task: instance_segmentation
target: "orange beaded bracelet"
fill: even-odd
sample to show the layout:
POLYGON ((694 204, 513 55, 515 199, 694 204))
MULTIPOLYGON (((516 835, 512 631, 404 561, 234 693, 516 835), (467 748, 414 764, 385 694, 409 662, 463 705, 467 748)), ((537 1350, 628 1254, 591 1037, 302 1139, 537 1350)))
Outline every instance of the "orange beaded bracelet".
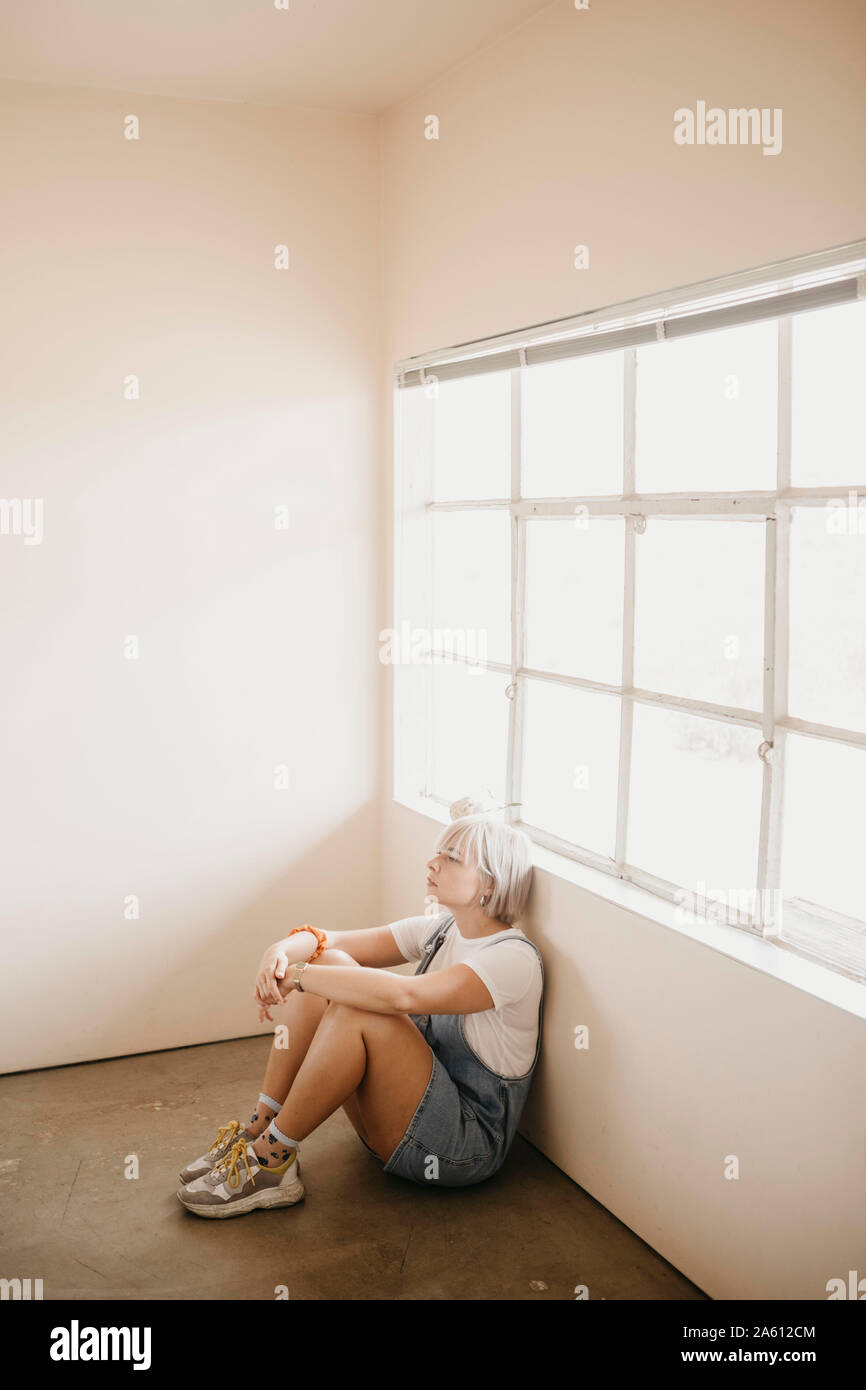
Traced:
POLYGON ((312 933, 317 937, 318 945, 313 955, 308 958, 308 964, 314 962, 321 953, 326 949, 327 943, 327 937, 325 932, 308 924, 303 924, 305 925, 292 929, 287 936, 300 932, 307 931, 312 933))

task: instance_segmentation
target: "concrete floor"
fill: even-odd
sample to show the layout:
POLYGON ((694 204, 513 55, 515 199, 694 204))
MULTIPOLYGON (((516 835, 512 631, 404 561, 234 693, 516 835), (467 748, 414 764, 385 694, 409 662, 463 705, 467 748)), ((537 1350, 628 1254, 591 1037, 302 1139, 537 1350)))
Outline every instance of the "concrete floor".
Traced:
POLYGON ((315 1300, 572 1300, 575 1285, 587 1284, 591 1300, 704 1300, 705 1295, 518 1135, 501 1173, 472 1189, 425 1189, 388 1175, 365 1149, 341 1109, 302 1144, 301 1163, 307 1197, 293 1208, 253 1213, 227 1221, 206 1221, 185 1212, 175 1197, 178 1170, 210 1145, 220 1124, 248 1117, 259 1091, 268 1043, 254 1038, 0 1077, 0 1111, 4 1118, 0 1171, 3 1234, 0 1238, 0 1277, 43 1278, 44 1299, 273 1300, 275 1285, 286 1284, 290 1299, 315 1300), (130 1154, 139 1156, 140 1178, 124 1178, 124 1163, 130 1154))

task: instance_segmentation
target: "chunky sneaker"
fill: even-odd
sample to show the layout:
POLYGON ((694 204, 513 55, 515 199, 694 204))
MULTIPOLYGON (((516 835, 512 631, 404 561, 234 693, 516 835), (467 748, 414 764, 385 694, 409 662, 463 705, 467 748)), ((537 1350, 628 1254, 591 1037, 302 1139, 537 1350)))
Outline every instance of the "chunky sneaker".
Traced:
POLYGON ((215 1163, 220 1161, 240 1138, 252 1138, 237 1119, 227 1125, 220 1127, 216 1140, 207 1152, 188 1165, 179 1175, 181 1184, 187 1184, 211 1171, 215 1163))
POLYGON ((177 1193, 178 1200, 193 1214, 209 1218, 224 1218, 246 1213, 254 1209, 287 1206, 299 1202, 306 1192, 301 1181, 297 1150, 279 1167, 261 1166, 251 1140, 238 1138, 224 1157, 215 1164, 209 1172, 183 1186, 177 1193))

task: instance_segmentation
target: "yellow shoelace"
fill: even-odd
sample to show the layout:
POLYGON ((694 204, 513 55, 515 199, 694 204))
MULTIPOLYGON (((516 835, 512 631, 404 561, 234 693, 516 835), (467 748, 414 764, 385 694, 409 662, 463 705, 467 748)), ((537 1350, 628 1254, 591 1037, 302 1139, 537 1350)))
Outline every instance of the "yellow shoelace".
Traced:
POLYGON ((216 1141, 210 1146, 209 1153, 215 1154, 228 1139, 234 1140, 235 1136, 241 1131, 242 1127, 238 1120, 234 1120, 225 1126, 220 1127, 216 1141))
POLYGON ((240 1181, 239 1164, 242 1160, 252 1183, 255 1185, 255 1179, 250 1168, 246 1152, 246 1141, 240 1138, 232 1147, 223 1159, 210 1171, 213 1178, 226 1174, 229 1187, 237 1187, 240 1181))

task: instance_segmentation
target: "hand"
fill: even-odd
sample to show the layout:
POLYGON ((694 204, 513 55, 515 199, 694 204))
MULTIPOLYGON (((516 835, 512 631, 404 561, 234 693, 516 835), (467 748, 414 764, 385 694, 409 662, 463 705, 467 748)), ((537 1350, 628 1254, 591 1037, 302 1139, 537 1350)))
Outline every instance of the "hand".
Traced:
POLYGON ((279 990, 278 982, 283 979, 289 964, 289 957, 282 942, 269 946, 263 955, 257 972, 255 986, 255 996, 260 1005, 279 1004, 283 1003, 283 997, 279 990))
MULTIPOLYGON (((267 1002, 263 1002, 257 993, 253 996, 258 1005, 259 1023, 267 1019, 272 1022, 274 1021, 269 1009, 267 1002)), ((294 987, 291 981, 279 981, 277 987, 280 994, 280 1002, 284 1002, 294 987)))

